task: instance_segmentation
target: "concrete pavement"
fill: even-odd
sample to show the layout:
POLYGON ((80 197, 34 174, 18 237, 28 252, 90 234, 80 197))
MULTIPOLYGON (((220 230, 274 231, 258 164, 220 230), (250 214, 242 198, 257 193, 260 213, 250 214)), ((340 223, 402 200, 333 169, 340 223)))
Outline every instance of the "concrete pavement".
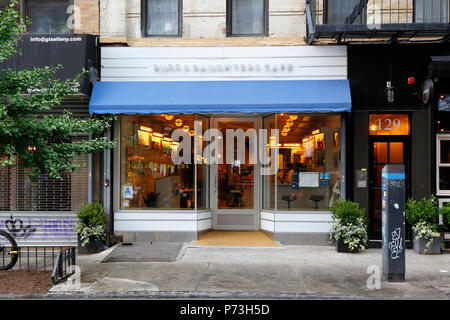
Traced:
POLYGON ((181 298, 283 298, 288 299, 312 298, 411 299, 450 299, 450 253, 439 255, 418 255, 412 250, 406 250, 406 283, 395 283, 381 282, 381 289, 370 290, 367 286, 367 279, 371 276, 367 272, 368 266, 377 266, 381 268, 381 249, 370 249, 358 254, 337 253, 334 247, 292 246, 284 246, 280 248, 238 248, 190 247, 186 243, 174 262, 118 262, 100 263, 110 254, 111 249, 97 255, 81 256, 77 257, 77 263, 81 270, 81 289, 72 290, 63 285, 55 286, 47 296, 52 297, 86 297, 181 298))

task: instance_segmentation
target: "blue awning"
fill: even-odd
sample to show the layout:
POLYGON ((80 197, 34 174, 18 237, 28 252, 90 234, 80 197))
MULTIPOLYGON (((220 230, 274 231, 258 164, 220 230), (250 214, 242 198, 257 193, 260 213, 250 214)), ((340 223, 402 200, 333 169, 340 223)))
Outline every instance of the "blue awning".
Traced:
POLYGON ((164 82, 97 82, 94 87, 90 103, 90 112, 97 114, 192 114, 251 113, 274 113, 319 112, 323 113, 332 112, 346 112, 351 111, 351 101, 349 80, 297 80, 295 81, 216 81, 164 82))

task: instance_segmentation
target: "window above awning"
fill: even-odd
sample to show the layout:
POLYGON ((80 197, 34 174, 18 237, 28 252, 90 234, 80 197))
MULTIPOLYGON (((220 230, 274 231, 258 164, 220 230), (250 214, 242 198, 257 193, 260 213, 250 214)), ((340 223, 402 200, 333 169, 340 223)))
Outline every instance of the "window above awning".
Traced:
POLYGON ((285 113, 305 112, 310 113, 347 112, 351 111, 351 101, 349 80, 309 80, 291 81, 285 80, 283 81, 222 81, 160 82, 97 82, 94 87, 90 103, 90 113, 95 114, 195 114, 248 113, 285 113))

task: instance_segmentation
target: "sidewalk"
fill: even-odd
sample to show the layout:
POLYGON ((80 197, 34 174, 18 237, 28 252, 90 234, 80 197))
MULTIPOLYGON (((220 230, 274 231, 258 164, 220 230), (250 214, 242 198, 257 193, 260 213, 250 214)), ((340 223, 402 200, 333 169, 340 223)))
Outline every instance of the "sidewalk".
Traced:
POLYGON ((241 248, 189 247, 186 243, 175 262, 151 262, 129 263, 124 262, 100 263, 112 250, 95 255, 77 257, 77 263, 81 270, 81 290, 69 291, 62 285, 53 288, 47 296, 55 298, 111 297, 134 298, 244 298, 255 299, 274 298, 291 299, 314 298, 319 299, 326 298, 339 299, 343 298, 360 299, 450 299, 450 253, 434 256, 417 254, 412 250, 406 250, 406 283, 390 283, 382 281, 380 290, 368 290, 366 283, 370 275, 366 273, 369 266, 373 265, 381 267, 381 249, 370 249, 358 254, 337 253, 334 247, 292 246, 284 246, 280 248, 241 248))

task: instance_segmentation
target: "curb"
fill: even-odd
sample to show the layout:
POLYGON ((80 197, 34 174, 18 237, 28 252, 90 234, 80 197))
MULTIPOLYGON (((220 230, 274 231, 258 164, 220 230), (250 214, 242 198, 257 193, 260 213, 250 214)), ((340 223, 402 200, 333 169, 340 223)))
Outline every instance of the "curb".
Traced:
MULTIPOLYGON (((422 298, 390 296, 382 296, 352 295, 331 295, 311 294, 257 293, 243 292, 239 293, 221 292, 193 292, 160 291, 158 292, 122 292, 100 293, 60 293, 32 294, 14 295, 4 294, 0 295, 0 300, 90 300, 95 299, 99 300, 108 299, 196 299, 214 299, 223 300, 232 299, 265 300, 425 300, 422 298)), ((440 299, 435 298, 425 299, 426 300, 449 300, 444 298, 440 299)))

